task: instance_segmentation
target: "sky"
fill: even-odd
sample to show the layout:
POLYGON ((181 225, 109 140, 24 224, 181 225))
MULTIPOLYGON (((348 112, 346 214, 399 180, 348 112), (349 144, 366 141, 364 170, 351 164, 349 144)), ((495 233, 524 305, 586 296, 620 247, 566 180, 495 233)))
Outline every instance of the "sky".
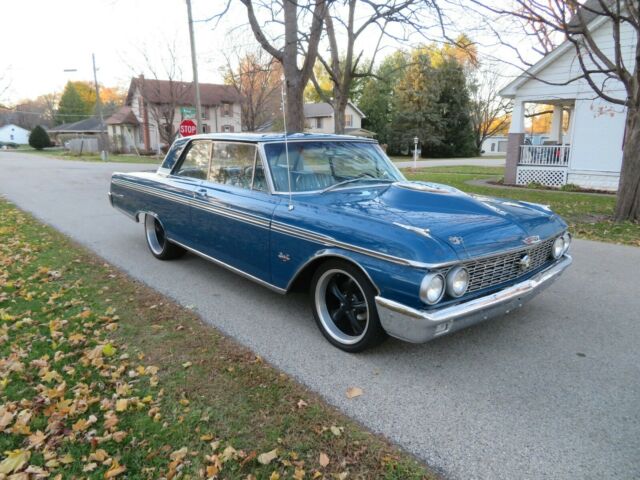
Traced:
MULTIPOLYGON (((162 78, 162 60, 167 57, 167 44, 174 44, 183 80, 192 81, 186 4, 184 0, 1 0, 3 23, 0 29, 0 94, 5 85, 9 84, 0 101, 13 105, 24 99, 55 91, 61 91, 68 80, 93 80, 92 52, 96 57, 100 85, 127 87, 132 76, 142 73, 149 75, 148 63, 153 65, 162 78), (144 59, 143 51, 149 58, 149 63, 144 59), (78 70, 74 72, 64 72, 70 69, 78 70)), ((234 46, 254 44, 254 40, 247 28, 244 8, 236 1, 223 20, 216 25, 203 20, 218 12, 223 0, 192 0, 200 82, 222 83, 221 69, 226 63, 224 53, 234 46)), ((361 45, 374 44, 377 36, 372 32, 362 37, 361 45)), ((392 42, 383 53, 400 46, 392 42)))

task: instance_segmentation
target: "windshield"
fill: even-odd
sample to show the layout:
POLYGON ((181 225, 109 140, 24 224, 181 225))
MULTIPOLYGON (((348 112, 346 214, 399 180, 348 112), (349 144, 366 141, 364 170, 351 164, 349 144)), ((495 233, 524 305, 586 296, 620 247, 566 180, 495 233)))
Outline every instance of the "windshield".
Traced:
MULTIPOLYGON (((342 141, 288 142, 289 162, 291 173, 291 192, 304 192, 324 190, 345 181, 345 187, 355 185, 359 182, 366 183, 401 181, 405 179, 385 155, 377 144, 365 142, 342 141)), ((287 160, 284 142, 265 144, 264 148, 276 191, 289 192, 289 180, 287 176, 287 160)))

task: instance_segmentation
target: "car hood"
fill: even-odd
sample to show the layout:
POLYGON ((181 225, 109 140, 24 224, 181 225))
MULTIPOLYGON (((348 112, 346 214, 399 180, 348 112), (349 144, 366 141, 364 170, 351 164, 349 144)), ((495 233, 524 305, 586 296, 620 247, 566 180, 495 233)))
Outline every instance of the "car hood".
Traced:
POLYGON ((338 191, 335 200, 344 208, 365 212, 370 216, 384 217, 398 228, 414 231, 416 235, 429 236, 453 249, 460 259, 489 254, 496 251, 520 247, 557 234, 567 226, 560 218, 544 206, 511 200, 469 195, 449 186, 425 182, 398 182, 386 188, 376 190, 376 194, 356 196, 345 193, 343 199, 338 191))

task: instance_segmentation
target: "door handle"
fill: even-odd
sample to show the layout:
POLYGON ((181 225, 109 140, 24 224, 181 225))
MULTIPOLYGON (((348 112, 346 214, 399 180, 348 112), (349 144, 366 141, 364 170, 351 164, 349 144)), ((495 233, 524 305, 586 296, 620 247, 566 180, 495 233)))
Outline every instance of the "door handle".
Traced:
POLYGON ((197 195, 195 196, 203 197, 207 198, 207 190, 203 188, 199 188, 201 189, 197 189, 195 193, 197 195))

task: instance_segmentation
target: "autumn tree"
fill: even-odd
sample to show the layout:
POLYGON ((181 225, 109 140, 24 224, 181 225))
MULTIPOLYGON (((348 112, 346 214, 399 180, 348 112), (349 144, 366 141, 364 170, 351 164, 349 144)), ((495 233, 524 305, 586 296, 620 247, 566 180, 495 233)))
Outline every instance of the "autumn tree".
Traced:
MULTIPOLYGON (((485 0, 472 0, 489 25, 510 20, 513 24, 528 27, 525 31, 531 36, 531 26, 545 28, 540 51, 546 53, 551 45, 546 40, 555 37, 570 44, 576 57, 577 74, 557 82, 528 73, 530 77, 551 85, 564 85, 580 81, 598 97, 606 101, 626 108, 626 119, 622 162, 615 214, 616 221, 640 221, 640 69, 640 7, 637 0, 588 0, 584 3, 577 0, 552 1, 540 0, 513 0, 505 5, 485 0), (598 42, 594 34, 594 29, 606 23, 607 42, 598 42)), ((532 63, 513 38, 506 38, 496 28, 491 28, 498 41, 517 55, 525 70, 532 63)))
POLYGON ((468 83, 470 95, 470 117, 474 134, 476 149, 480 152, 482 144, 486 138, 497 134, 501 134, 508 130, 510 123, 511 102, 498 94, 502 79, 495 69, 488 67, 473 71, 468 78, 468 83))
POLYGON ((236 50, 226 54, 226 67, 224 73, 225 83, 232 85, 243 96, 242 111, 243 130, 254 131, 259 127, 269 121, 274 121, 280 115, 282 65, 260 48, 243 52, 236 50))

